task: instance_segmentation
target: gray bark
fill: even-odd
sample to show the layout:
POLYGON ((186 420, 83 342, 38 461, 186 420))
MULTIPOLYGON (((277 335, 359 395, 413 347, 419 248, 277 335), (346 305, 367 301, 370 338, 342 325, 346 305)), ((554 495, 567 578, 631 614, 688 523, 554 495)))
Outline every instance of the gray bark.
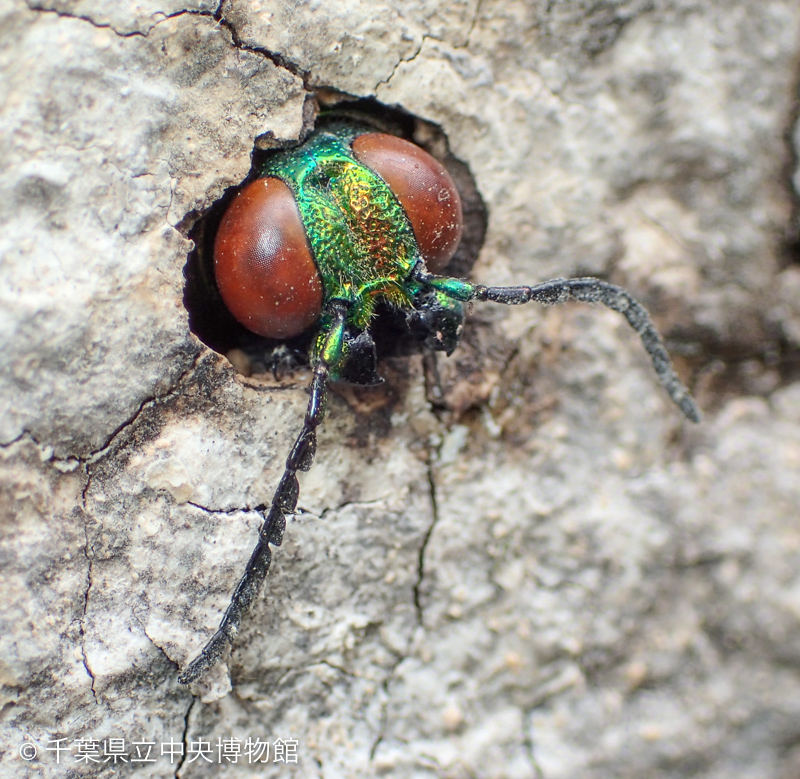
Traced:
POLYGON ((2 543, 1 776, 304 777, 705 777, 800 777, 800 280, 795 162, 800 6, 793 0, 706 2, 684 0, 287 3, 282 0, 104 2, 97 0, 4 0, 0 5, 0 458, 2 543), (253 507, 269 501, 306 403, 302 371, 279 383, 266 376, 243 377, 191 333, 182 300, 189 227, 227 188, 243 181, 256 136, 297 139, 308 119, 309 100, 323 89, 375 97, 443 127, 455 155, 469 165, 489 210, 489 234, 471 278, 491 284, 531 283, 555 276, 599 274, 626 286, 651 308, 706 416, 699 428, 685 424, 655 382, 643 349, 618 315, 590 308, 474 307, 461 351, 439 363, 451 413, 436 415, 426 400, 421 357, 395 358, 382 367, 388 385, 370 393, 332 392, 314 469, 301 479, 300 506, 228 662, 188 690, 175 677, 213 632, 254 542, 261 519, 253 507), (81 763, 46 748, 81 738, 155 742, 154 763, 81 763), (296 740, 297 764, 218 763, 216 739, 296 740), (157 754, 170 741, 194 747, 201 738, 211 742, 214 764, 157 754), (39 751, 28 763, 19 754, 25 741, 39 751))

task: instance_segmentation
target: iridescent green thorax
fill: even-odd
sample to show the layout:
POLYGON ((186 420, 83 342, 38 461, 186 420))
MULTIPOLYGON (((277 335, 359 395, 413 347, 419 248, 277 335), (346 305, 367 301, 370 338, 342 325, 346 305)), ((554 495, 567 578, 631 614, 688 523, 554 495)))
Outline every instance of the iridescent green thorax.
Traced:
POLYGON ((317 133, 299 147, 276 154, 265 163, 260 172, 264 176, 273 176, 282 180, 293 190, 302 220, 323 284, 326 302, 337 298, 351 304, 349 321, 359 329, 365 329, 370 323, 377 301, 382 298, 399 307, 409 307, 411 292, 407 280, 419 257, 417 243, 405 212, 383 179, 356 159, 350 147, 351 141, 362 132, 347 125, 317 133))

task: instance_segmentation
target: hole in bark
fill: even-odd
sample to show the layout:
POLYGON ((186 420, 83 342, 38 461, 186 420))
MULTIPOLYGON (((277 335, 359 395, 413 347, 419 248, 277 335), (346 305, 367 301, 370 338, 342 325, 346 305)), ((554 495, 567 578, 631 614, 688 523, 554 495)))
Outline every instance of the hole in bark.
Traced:
MULTIPOLYGON (((241 185, 229 188, 220 199, 195 221, 188 233, 195 244, 184 269, 185 280, 184 303, 189 313, 190 329, 210 348, 229 357, 238 369, 259 373, 277 369, 290 369, 293 364, 303 364, 314 328, 288 341, 276 341, 253 334, 237 322, 224 305, 215 281, 213 267, 213 247, 217 229, 228 206, 241 187, 254 179, 266 156, 275 152, 275 145, 268 134, 257 139, 252 156, 251 171, 241 185)), ((476 260, 486 232, 487 212, 467 165, 452 155, 446 138, 441 129, 402 110, 383 105, 372 99, 343 100, 320 93, 320 100, 325 102, 321 122, 330 117, 348 117, 371 126, 377 131, 390 133, 414 142, 440 161, 449 171, 461 194, 464 213, 464 232, 459 248, 445 271, 450 275, 466 277, 476 260)), ((378 359, 412 353, 418 350, 417 342, 407 331, 403 315, 383 307, 370 329, 378 349, 378 359)), ((197 215, 189 213, 183 223, 190 224, 197 215)))

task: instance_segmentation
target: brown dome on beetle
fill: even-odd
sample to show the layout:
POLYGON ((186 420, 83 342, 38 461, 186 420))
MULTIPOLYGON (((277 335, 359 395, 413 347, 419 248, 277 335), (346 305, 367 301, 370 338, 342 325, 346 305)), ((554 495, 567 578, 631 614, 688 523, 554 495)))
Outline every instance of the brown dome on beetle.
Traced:
POLYGON ((375 172, 386 182, 401 204, 411 223, 420 252, 429 270, 438 273, 446 266, 458 248, 463 229, 462 203, 458 190, 449 173, 440 162, 418 146, 396 136, 378 132, 363 134, 355 138, 352 144, 353 153, 360 162, 375 172))
POLYGON ((236 196, 223 217, 216 236, 214 251, 215 275, 222 298, 235 319, 251 331, 268 338, 288 338, 298 335, 319 319, 322 307, 323 295, 322 283, 315 265, 293 193, 286 184, 274 177, 264 177, 251 182, 236 196))

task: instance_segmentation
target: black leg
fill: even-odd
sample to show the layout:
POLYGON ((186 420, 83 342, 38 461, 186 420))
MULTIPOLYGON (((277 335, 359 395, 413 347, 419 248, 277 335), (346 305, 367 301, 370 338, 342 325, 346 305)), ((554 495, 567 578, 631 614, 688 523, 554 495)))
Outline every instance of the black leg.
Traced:
POLYGON ((311 467, 316 449, 316 429, 323 419, 326 388, 331 366, 325 357, 331 350, 327 347, 342 337, 346 312, 343 306, 333 306, 332 322, 326 343, 314 368, 314 374, 310 387, 310 397, 302 429, 287 458, 284 473, 275 492, 268 512, 259 533, 259 538, 217 631, 199 654, 178 677, 179 683, 188 684, 198 679, 218 661, 228 646, 235 640, 242 618, 254 599, 267 573, 271 560, 270 544, 281 545, 287 515, 295 512, 300 488, 296 476, 297 470, 306 471, 311 467))

